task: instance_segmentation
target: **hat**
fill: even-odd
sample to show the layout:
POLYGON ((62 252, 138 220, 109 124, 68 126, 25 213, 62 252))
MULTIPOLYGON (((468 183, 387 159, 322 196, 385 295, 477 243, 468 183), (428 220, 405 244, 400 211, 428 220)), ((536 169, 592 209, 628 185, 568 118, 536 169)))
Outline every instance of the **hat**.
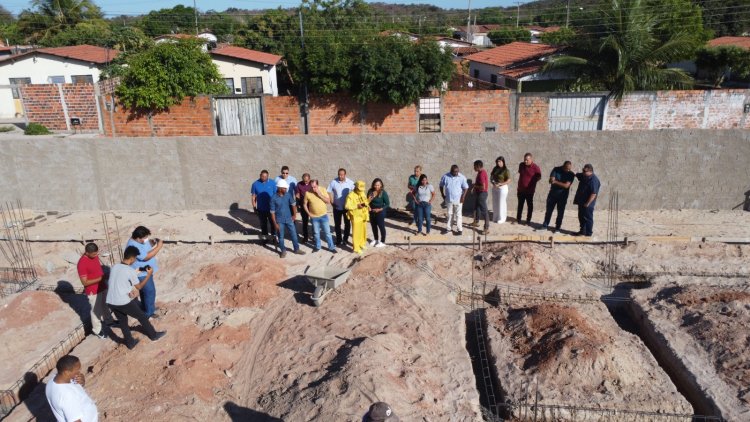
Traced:
POLYGON ((400 420, 395 414, 387 403, 383 402, 376 402, 370 406, 369 410, 365 418, 365 422, 400 422, 400 420))
POLYGON ((289 185, 287 181, 283 179, 281 179, 276 182, 276 188, 283 188, 288 189, 289 187, 289 185))

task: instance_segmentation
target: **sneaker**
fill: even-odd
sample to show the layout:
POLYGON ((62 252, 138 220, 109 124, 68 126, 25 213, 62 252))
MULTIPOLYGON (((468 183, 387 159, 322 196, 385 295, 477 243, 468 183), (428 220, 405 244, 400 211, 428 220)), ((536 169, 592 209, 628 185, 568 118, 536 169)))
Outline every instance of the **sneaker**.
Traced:
POLYGON ((333 254, 337 254, 338 252, 338 250, 336 249, 332 249, 330 252, 333 254))
POLYGON ((370 246, 374 246, 378 243, 377 242, 376 240, 372 240, 367 243, 370 246))
POLYGON ((555 233, 560 231, 561 229, 561 227, 556 227, 552 229, 551 228, 552 233, 555 233))
POLYGON ((430 233, 427 232, 422 233, 423 236, 426 236, 430 233))
POLYGON ((542 225, 542 226, 536 229, 535 231, 544 231, 548 230, 548 226, 546 225, 542 225))
POLYGON ((387 246, 384 242, 378 242, 375 246, 375 247, 380 248, 387 246))
POLYGON ((131 343, 126 345, 129 350, 133 350, 137 344, 138 344, 140 340, 136 339, 134 339, 131 343))
POLYGON ((446 234, 450 231, 447 229, 448 228, 444 229, 441 231, 441 234, 446 234))
POLYGON ((456 232, 454 232, 455 237, 456 236, 461 236, 463 234, 461 230, 460 230, 456 232))
POLYGON ((155 313, 147 317, 150 319, 158 319, 159 317, 159 315, 155 313))
POLYGON ((298 250, 293 251, 294 254, 301 255, 305 255, 306 253, 304 251, 298 250))
POLYGON ((151 341, 157 341, 162 338, 167 334, 167 330, 163 331, 156 332, 155 336, 152 339, 151 337, 151 341))
POLYGON ((471 223, 468 225, 471 227, 477 227, 479 226, 479 222, 477 221, 475 221, 471 223))
POLYGON ((285 258, 286 256, 286 251, 280 253, 280 258, 285 258))
POLYGON ((320 249, 316 249, 318 248, 314 249, 313 248, 312 253, 316 253, 320 251, 320 249))
POLYGON ((100 339, 107 339, 108 337, 106 333, 102 330, 97 334, 94 335, 100 339))

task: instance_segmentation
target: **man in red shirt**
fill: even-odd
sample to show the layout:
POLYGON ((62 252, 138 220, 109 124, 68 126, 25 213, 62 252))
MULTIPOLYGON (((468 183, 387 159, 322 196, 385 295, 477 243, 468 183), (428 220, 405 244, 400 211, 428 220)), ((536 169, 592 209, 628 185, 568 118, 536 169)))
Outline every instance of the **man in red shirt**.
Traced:
POLYGON ((88 243, 85 247, 85 252, 78 261, 77 268, 80 280, 84 287, 84 293, 87 297, 91 308, 91 315, 92 333, 103 339, 107 338, 106 334, 102 327, 101 321, 104 320, 105 324, 110 325, 114 323, 109 309, 106 304, 106 294, 107 290, 106 279, 103 268, 98 256, 98 246, 94 243, 88 243))
POLYGON ((526 153, 524 156, 524 161, 519 164, 519 178, 517 190, 517 196, 518 200, 516 222, 523 224, 522 219, 522 213, 525 201, 527 205, 527 213, 526 224, 530 224, 533 211, 533 199, 537 182, 542 178, 541 168, 534 162, 532 153, 526 153))
POLYGON ((489 178, 487 172, 483 168, 483 162, 477 159, 474 163, 474 169, 477 173, 475 181, 471 189, 475 196, 475 219, 471 226, 474 227, 478 227, 480 218, 484 216, 484 231, 486 232, 489 227, 489 222, 487 202, 489 183, 489 178))

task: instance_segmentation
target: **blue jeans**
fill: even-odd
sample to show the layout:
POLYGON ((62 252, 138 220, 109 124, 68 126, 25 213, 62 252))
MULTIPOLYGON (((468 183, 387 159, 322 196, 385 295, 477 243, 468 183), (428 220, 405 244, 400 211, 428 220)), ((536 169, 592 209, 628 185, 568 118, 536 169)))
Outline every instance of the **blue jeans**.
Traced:
POLYGON ((315 245, 315 249, 318 250, 321 248, 321 240, 320 236, 321 230, 325 236, 328 247, 329 250, 333 251, 335 248, 331 234, 330 230, 328 214, 324 214, 323 216, 319 217, 311 217, 311 220, 313 228, 313 233, 315 245))
POLYGON ((422 201, 415 205, 415 211, 417 228, 418 232, 422 232, 423 220, 426 224, 426 232, 429 233, 431 228, 431 204, 426 201, 422 201))
MULTIPOLYGON (((139 293, 140 294, 141 306, 143 310, 146 317, 151 317, 155 312, 155 302, 156 292, 154 280, 154 273, 151 278, 144 286, 139 293)), ((144 277, 139 277, 139 281, 141 282, 145 279, 145 275, 144 277)))
POLYGON ((295 225, 293 221, 283 223, 279 223, 279 228, 278 235, 280 249, 282 253, 286 251, 284 240, 285 229, 289 230, 293 245, 293 249, 295 252, 299 250, 299 246, 298 242, 296 229, 295 225))

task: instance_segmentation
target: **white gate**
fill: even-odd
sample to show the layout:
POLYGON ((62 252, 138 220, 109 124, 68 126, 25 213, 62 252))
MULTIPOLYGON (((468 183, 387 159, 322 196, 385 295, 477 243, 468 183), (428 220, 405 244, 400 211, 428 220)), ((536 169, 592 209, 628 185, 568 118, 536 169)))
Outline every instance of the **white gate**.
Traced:
POLYGON ((264 135, 263 121, 262 98, 260 97, 231 96, 233 97, 221 97, 215 98, 215 113, 217 121, 217 127, 219 135, 264 135))
POLYGON ((557 97, 550 98, 549 109, 549 129, 551 132, 558 131, 594 131, 602 129, 602 117, 604 108, 606 101, 606 97, 602 95, 595 96, 557 97))

